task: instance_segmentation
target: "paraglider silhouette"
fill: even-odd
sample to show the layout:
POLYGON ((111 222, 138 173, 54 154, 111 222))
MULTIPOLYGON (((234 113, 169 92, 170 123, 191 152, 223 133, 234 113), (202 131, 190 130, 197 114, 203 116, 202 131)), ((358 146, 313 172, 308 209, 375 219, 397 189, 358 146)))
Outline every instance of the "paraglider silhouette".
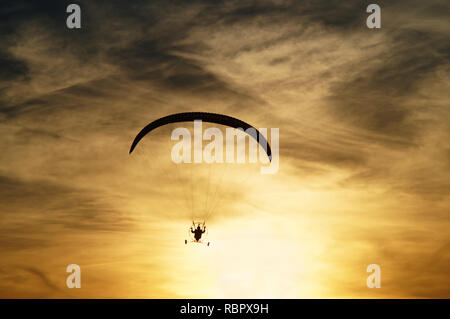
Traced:
MULTIPOLYGON (((264 150, 271 162, 272 158, 272 151, 265 137, 253 126, 243 121, 233 117, 217 113, 201 112, 186 112, 182 113, 176 113, 158 119, 148 124, 137 134, 132 143, 129 152, 130 155, 139 143, 148 133, 162 126, 174 123, 187 122, 193 122, 197 120, 200 120, 204 122, 213 123, 227 126, 238 129, 238 128, 244 130, 249 135, 253 137, 264 150), (248 128, 253 130, 252 131, 257 134, 249 134, 248 128)), ((189 232, 190 242, 197 243, 204 243, 202 236, 205 237, 206 228, 205 221, 201 222, 193 222, 193 227, 189 227, 189 232)), ((207 246, 209 246, 211 242, 206 242, 207 246)), ((187 244, 189 240, 185 240, 185 244, 187 244)))
POLYGON ((235 128, 241 128, 245 131, 250 128, 255 130, 256 134, 255 136, 250 135, 262 146, 270 161, 272 160, 272 154, 270 146, 265 138, 256 128, 249 124, 236 118, 218 113, 198 112, 185 112, 183 113, 177 113, 160 118, 150 123, 141 130, 134 139, 129 152, 131 154, 142 138, 150 132, 159 127, 169 124, 183 122, 192 122, 196 120, 200 120, 204 122, 219 124, 235 128))

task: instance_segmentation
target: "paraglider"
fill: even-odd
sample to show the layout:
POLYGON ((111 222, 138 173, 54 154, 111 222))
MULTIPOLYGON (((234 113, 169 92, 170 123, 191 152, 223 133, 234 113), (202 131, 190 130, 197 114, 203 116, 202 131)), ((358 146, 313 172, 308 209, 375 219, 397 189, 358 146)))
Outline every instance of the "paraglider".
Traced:
MULTIPOLYGON (((193 221, 193 225, 190 227, 189 232, 190 242, 196 243, 200 243, 201 244, 205 242, 202 239, 203 234, 207 233, 206 232, 206 227, 205 222, 201 223, 202 222, 197 222, 197 223, 193 221)), ((206 242, 206 245, 209 246, 211 242, 206 242)), ((185 244, 187 244, 189 240, 185 239, 185 244)))
MULTIPOLYGON (((262 148, 269 161, 272 161, 272 151, 264 135, 251 125, 245 122, 233 117, 221 114, 204 112, 186 112, 173 114, 160 118, 148 124, 137 134, 132 143, 129 152, 130 155, 142 139, 149 133, 162 126, 174 123, 187 122, 194 122, 194 126, 197 121, 218 124, 228 126, 236 129, 240 129, 244 132, 252 137, 262 148)), ((206 232, 205 220, 201 222, 193 222, 193 225, 189 229, 189 240, 185 239, 185 245, 189 242, 210 245, 210 242, 205 242, 206 232)))

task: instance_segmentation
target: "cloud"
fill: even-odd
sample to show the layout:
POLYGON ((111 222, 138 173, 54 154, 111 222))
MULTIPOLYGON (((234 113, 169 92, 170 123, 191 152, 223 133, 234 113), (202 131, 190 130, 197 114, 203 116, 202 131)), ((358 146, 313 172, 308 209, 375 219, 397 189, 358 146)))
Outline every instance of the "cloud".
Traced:
POLYGON ((62 291, 62 289, 61 289, 57 286, 49 279, 45 273, 36 268, 30 267, 26 267, 28 268, 24 268, 24 270, 37 277, 38 277, 45 286, 50 289, 61 293, 62 291))
MULTIPOLYGON (((1 188, 0 195, 0 203, 3 217, 11 223, 5 223, 2 228, 2 237, 7 249, 10 242, 6 237, 11 236, 31 236, 35 235, 44 228, 55 225, 65 228, 81 230, 127 231, 133 228, 134 224, 133 219, 105 204, 101 197, 89 191, 44 181, 27 181, 1 176, 0 181, 1 188)), ((27 247, 22 243, 33 242, 32 237, 26 237, 14 243, 14 247, 27 247)), ((48 241, 37 238, 38 243, 48 241)))

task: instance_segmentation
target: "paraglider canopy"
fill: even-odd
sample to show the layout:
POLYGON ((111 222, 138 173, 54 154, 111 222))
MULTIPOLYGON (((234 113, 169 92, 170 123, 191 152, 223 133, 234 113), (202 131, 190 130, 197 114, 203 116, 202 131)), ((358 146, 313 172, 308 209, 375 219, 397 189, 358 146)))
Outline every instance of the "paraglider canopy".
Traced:
POLYGON ((264 136, 255 128, 251 125, 245 122, 233 117, 221 114, 204 112, 185 112, 183 113, 178 113, 169 115, 158 119, 150 123, 139 132, 133 141, 129 153, 131 154, 141 139, 148 133, 157 128, 171 123, 188 122, 199 120, 206 122, 218 124, 236 128, 240 128, 246 131, 249 129, 253 129, 256 133, 255 135, 249 134, 251 136, 260 144, 266 153, 270 161, 272 160, 272 154, 270 146, 264 136))

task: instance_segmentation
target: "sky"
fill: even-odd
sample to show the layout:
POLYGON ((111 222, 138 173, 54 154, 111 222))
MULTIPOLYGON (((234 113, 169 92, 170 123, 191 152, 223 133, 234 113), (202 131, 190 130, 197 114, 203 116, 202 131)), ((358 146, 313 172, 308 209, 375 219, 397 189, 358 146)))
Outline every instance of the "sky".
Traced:
POLYGON ((450 298, 450 106, 450 26, 448 1, 377 1, 381 8, 381 29, 366 28, 366 1, 80 1, 82 29, 66 28, 68 1, 14 1, 1 1, 0 10, 0 298, 450 298), (279 171, 273 175, 260 175, 258 164, 174 164, 170 158, 172 126, 161 128, 145 138, 133 154, 127 154, 133 138, 146 124, 167 114, 192 111, 216 112, 236 117, 259 128, 279 128, 279 171), (184 244, 192 219, 207 219, 209 245, 184 244), (77 263, 81 269, 81 289, 68 289, 66 266, 77 263), (366 287, 369 264, 381 266, 381 288, 366 287))

